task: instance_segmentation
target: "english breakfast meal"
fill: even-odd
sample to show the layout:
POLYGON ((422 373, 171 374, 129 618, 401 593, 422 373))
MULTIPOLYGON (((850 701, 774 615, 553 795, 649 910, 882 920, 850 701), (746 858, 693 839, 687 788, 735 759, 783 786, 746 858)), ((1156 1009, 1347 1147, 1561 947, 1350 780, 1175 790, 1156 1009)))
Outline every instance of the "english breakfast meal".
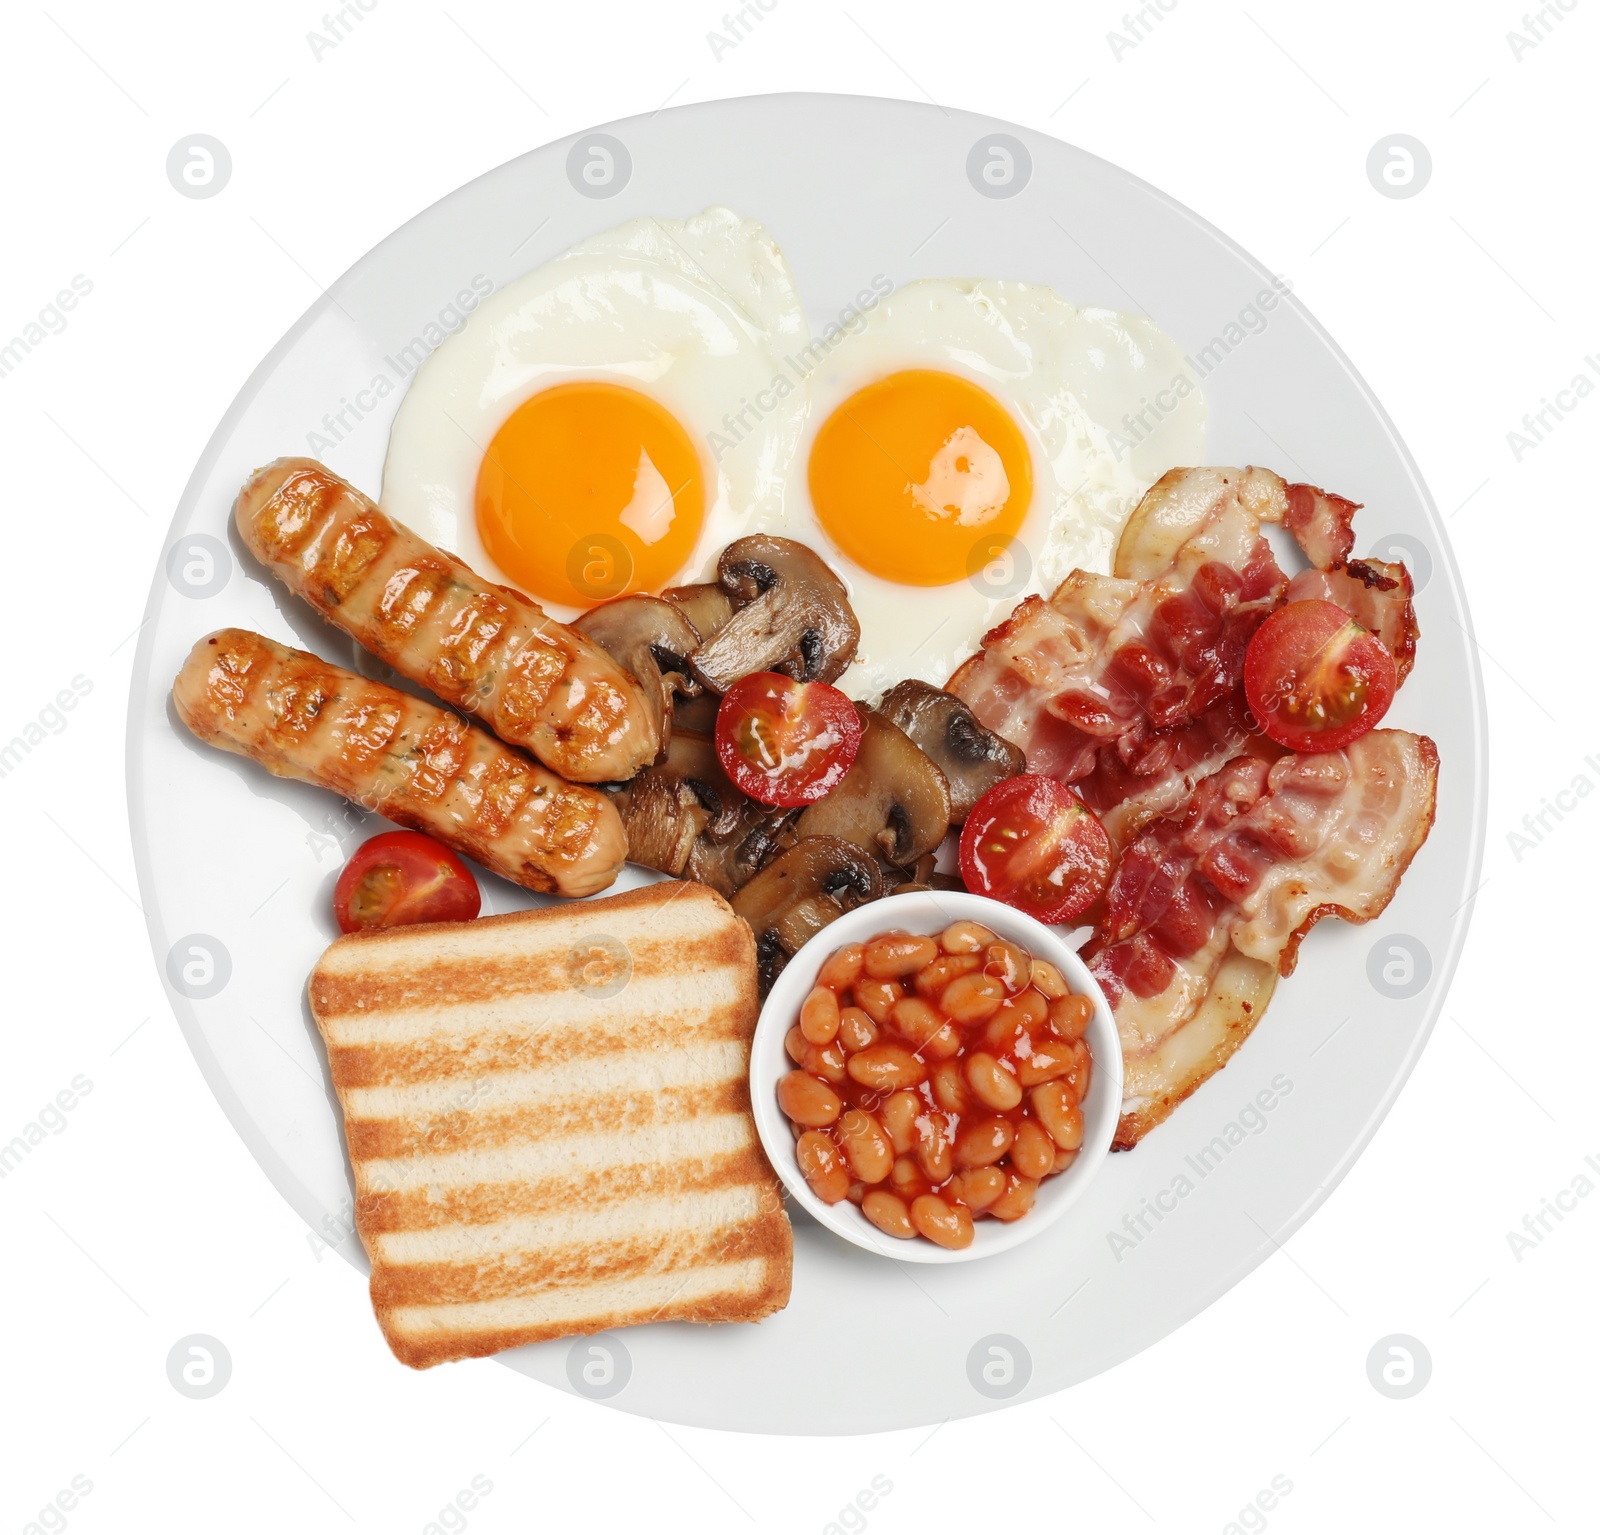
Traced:
POLYGON ((974 920, 834 947, 795 1017, 773 1018, 792 1064, 775 1089, 791 1140, 762 1147, 751 1115, 747 1064, 760 1001, 796 954, 843 914, 893 893, 963 890, 1087 936, 1082 954, 1116 1021, 1125 1080, 1115 1148, 1131 1150, 1241 1048, 1322 916, 1366 923, 1383 910, 1433 824, 1439 756, 1428 737, 1381 725, 1417 654, 1412 579, 1402 563, 1354 558, 1354 502, 1261 468, 1203 468, 1205 403, 1181 348, 1147 319, 1073 306, 1048 289, 1011 281, 872 281, 840 322, 812 339, 789 264, 761 225, 718 208, 684 221, 641 219, 586 241, 491 296, 418 370, 395 418, 378 502, 311 458, 282 458, 250 475, 233 508, 238 536, 267 573, 435 703, 240 628, 201 637, 173 684, 176 714, 199 739, 377 811, 397 825, 356 850, 333 892, 340 937, 315 965, 309 994, 342 1108, 378 1320, 397 1358, 417 1366, 645 1320, 755 1320, 787 1304, 792 1236, 768 1159, 788 1158, 823 1202, 851 1201, 884 1236, 966 1249, 981 1218, 1014 1223, 1082 1148, 1094 996, 974 920), (626 894, 485 918, 467 859, 543 897, 595 897, 630 863, 662 879, 626 894))

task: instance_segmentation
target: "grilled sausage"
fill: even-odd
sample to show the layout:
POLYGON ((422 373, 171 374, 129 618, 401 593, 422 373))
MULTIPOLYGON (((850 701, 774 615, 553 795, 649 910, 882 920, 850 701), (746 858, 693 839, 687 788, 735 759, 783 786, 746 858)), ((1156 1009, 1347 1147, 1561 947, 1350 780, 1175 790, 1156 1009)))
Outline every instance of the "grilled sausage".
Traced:
POLYGON ((174 705, 183 721, 200 740, 259 762, 275 775, 325 787, 412 829, 424 832, 527 889, 573 896, 589 895, 611 885, 626 856, 626 837, 617 810, 600 791, 566 782, 452 713, 248 631, 231 627, 198 641, 173 684, 174 705))
POLYGON ((254 473, 235 501, 235 522, 246 545, 286 586, 402 675, 421 684, 569 780, 586 783, 628 779, 658 755, 663 723, 635 681, 599 645, 547 616, 531 599, 482 579, 459 560, 389 519, 371 500, 313 459, 282 458, 254 473))

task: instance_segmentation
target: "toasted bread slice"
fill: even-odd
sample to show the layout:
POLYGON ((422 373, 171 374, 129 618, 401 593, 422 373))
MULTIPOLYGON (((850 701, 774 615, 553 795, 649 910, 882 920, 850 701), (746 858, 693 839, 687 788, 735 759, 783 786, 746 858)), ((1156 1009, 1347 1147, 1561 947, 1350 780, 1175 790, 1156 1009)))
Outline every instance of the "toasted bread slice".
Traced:
POLYGON ((357 1184, 356 1225, 371 1262, 371 1299, 395 1357, 417 1368, 537 1341, 657 1320, 759 1320, 788 1302, 793 1237, 750 1113, 746 1070, 758 1003, 753 936, 720 897, 701 884, 668 882, 607 898, 456 924, 435 924, 344 936, 327 949, 309 979, 310 1005, 326 1044, 357 1184))

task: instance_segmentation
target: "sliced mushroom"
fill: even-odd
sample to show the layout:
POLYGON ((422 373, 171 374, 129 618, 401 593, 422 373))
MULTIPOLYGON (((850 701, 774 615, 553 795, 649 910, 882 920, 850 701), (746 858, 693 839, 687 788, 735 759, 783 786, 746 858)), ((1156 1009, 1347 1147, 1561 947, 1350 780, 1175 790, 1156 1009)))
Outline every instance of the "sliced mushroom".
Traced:
POLYGON ((761 987, 764 993, 804 941, 847 910, 881 895, 883 882, 875 860, 854 845, 832 836, 804 837, 759 872, 732 899, 733 910, 748 922, 755 934, 761 987))
POLYGON ((804 682, 835 680, 853 660, 861 632, 842 583, 825 562, 810 549, 794 541, 759 533, 736 541, 725 548, 719 560, 719 585, 739 606, 730 619, 688 658, 692 672, 703 685, 720 695, 741 678, 757 671, 778 671, 804 682))
POLYGON ((714 732, 716 717, 720 701, 717 695, 702 690, 692 697, 679 696, 674 702, 672 723, 674 735, 681 731, 698 733, 709 737, 714 732))
POLYGON ((693 783, 674 771, 650 768, 612 795, 627 834, 628 860, 678 877, 684 873, 697 840, 711 818, 693 783))
POLYGON ((675 730, 661 761, 612 793, 629 836, 629 860, 704 883, 726 897, 732 895, 784 846, 798 810, 763 805, 742 794, 724 774, 710 736, 675 730))
POLYGON ((640 593, 606 602, 577 618, 572 626, 594 641, 635 677, 662 712, 664 720, 669 720, 674 697, 696 697, 701 691, 688 666, 687 658, 699 644, 698 632, 679 609, 664 600, 640 593))
POLYGON ((937 852, 930 852, 917 859, 912 867, 905 872, 908 881, 923 887, 930 887, 935 871, 937 859, 937 852))
POLYGON ((881 865, 881 870, 885 879, 885 894, 927 893, 937 890, 960 890, 964 888, 960 879, 936 872, 938 852, 930 852, 917 859, 909 868, 902 868, 892 864, 881 865))
POLYGON ((818 895, 798 902, 787 908, 769 930, 773 941, 768 948, 774 946, 786 956, 792 956, 813 936, 842 914, 843 909, 838 901, 831 895, 818 895))
POLYGON ((733 616, 735 605, 733 596, 719 584, 705 583, 666 588, 662 593, 662 598, 680 610, 695 630, 702 643, 709 641, 733 616))
POLYGON ((861 745, 851 769, 829 795, 806 808, 796 827, 801 838, 822 835, 837 837, 903 868, 937 849, 951 826, 951 796, 942 770, 900 729, 878 712, 856 706, 862 725, 861 745))
MULTIPOLYGON (((727 777, 717 756, 712 735, 694 731, 675 729, 660 767, 677 773, 691 782, 711 817, 705 829, 706 838, 719 842, 727 841, 751 828, 754 822, 744 809, 753 803, 727 777)), ((760 806, 759 810, 766 813, 771 807, 760 806)))
POLYGON ((896 886, 892 893, 896 895, 918 893, 966 892, 966 888, 962 880, 954 876, 936 873, 926 880, 915 880, 896 886))
POLYGON ((746 885, 785 845, 797 813, 791 810, 765 806, 739 795, 730 813, 718 819, 731 821, 731 827, 713 836, 710 828, 697 839, 688 857, 688 875, 728 898, 746 885))
POLYGON ((611 793, 627 830, 630 861, 702 882, 727 897, 747 882, 780 848, 799 811, 759 804, 740 793, 723 774, 707 739, 675 732, 664 760, 611 793))
POLYGON ((950 790, 952 826, 961 824, 982 795, 997 784, 1024 771, 1026 759, 1022 750, 981 724, 962 700, 925 682, 913 679, 899 683, 882 698, 878 709, 942 769, 950 790))
POLYGON ((661 717, 663 742, 669 738, 673 721, 673 701, 676 696, 696 696, 701 688, 690 673, 686 658, 699 644, 699 634, 680 610, 667 601, 637 593, 607 602, 577 618, 572 626, 602 647, 610 656, 635 677, 661 717))

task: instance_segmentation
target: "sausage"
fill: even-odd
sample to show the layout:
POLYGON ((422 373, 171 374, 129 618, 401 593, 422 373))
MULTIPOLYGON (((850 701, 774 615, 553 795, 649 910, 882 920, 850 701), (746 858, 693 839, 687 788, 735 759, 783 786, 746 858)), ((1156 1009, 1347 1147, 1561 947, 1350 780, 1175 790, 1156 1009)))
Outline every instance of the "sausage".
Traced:
POLYGON ((285 585, 400 674, 425 687, 572 782, 625 781, 658 756, 663 722, 633 678, 593 641, 548 617, 531 599, 482 579, 460 560, 392 521, 367 497, 315 460, 285 457, 255 472, 239 492, 233 515, 244 543, 285 585))
POLYGON ((474 725, 438 707, 241 628, 213 632, 195 645, 174 683, 173 700, 182 722, 202 741, 257 761, 275 775, 325 787, 406 827, 426 833, 526 889, 572 896, 589 895, 611 885, 626 856, 626 838, 618 811, 599 790, 567 783, 474 725))

